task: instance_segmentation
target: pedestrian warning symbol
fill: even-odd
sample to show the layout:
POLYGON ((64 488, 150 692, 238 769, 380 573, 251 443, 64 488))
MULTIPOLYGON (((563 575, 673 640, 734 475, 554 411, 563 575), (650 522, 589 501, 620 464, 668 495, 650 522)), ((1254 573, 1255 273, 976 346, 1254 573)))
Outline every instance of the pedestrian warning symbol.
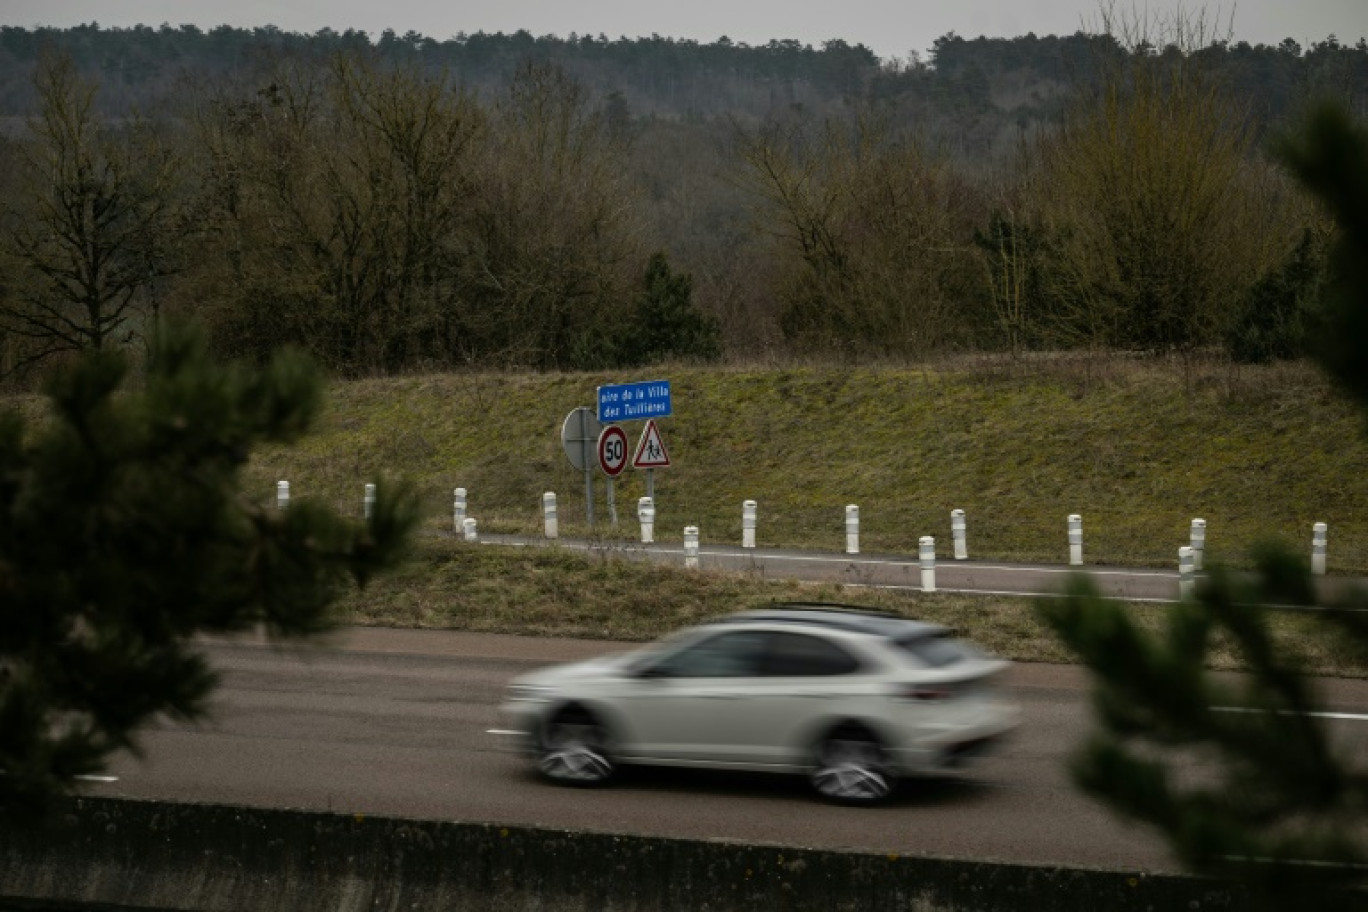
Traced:
POLYGON ((654 420, 648 420, 636 448, 632 463, 633 467, 650 469, 671 466, 670 460, 654 420))

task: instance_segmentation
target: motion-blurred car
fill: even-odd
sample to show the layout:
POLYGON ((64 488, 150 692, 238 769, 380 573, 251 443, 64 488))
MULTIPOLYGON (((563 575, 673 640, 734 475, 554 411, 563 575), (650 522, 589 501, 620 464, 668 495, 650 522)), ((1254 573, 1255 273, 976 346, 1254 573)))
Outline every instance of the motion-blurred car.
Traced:
POLYGON ((888 796, 900 778, 954 769, 997 743, 1017 724, 1017 711, 1004 694, 1001 675, 1009 663, 983 653, 942 626, 849 606, 792 604, 731 615, 679 632, 637 651, 535 671, 511 681, 501 713, 508 728, 547 778, 565 784, 594 785, 608 781, 622 763, 804 773, 821 796, 843 803, 873 804, 888 796))

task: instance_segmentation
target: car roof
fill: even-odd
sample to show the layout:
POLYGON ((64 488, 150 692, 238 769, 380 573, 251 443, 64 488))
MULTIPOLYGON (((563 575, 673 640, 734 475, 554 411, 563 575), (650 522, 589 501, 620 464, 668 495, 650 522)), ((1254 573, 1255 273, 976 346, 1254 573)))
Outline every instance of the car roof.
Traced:
POLYGON ((904 640, 944 636, 952 632, 951 628, 938 624, 908 619, 892 613, 853 605, 803 602, 777 604, 771 608, 739 612, 714 620, 718 624, 762 622, 815 626, 904 640))

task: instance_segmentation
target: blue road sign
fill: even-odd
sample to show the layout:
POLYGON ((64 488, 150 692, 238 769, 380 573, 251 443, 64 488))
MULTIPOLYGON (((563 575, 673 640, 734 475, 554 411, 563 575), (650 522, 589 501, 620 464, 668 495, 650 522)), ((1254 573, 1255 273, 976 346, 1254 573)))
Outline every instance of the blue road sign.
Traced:
POLYGON ((672 414, 670 381, 666 380, 656 380, 618 385, 597 387, 598 421, 604 424, 616 422, 664 417, 672 414))

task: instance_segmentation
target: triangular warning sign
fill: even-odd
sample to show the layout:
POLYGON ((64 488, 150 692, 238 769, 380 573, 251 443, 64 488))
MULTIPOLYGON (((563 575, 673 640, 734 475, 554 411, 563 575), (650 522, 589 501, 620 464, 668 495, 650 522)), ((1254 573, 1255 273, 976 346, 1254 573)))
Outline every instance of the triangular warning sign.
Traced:
POLYGON ((634 468, 652 468, 669 467, 671 463, 657 427, 654 420, 648 420, 636 448, 632 464, 634 468))

